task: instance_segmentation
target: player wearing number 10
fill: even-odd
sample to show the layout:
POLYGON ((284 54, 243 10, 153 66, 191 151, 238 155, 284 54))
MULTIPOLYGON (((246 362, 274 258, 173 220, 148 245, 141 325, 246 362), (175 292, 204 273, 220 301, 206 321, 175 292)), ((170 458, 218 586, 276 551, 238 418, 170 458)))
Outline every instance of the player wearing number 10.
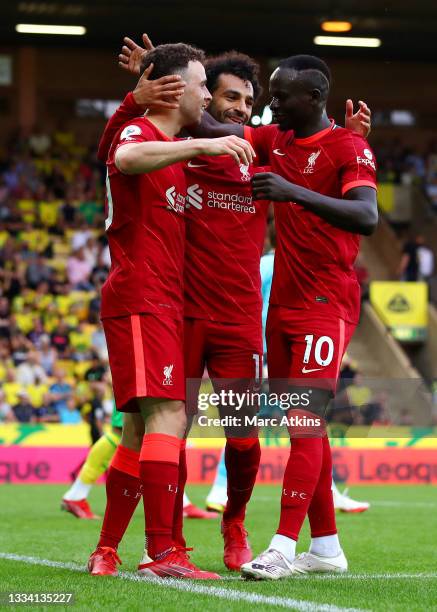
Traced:
MULTIPOLYGON (((305 388, 312 391, 311 411, 323 417, 330 396, 335 388, 343 355, 358 322, 360 302, 360 292, 353 266, 359 247, 359 235, 372 233, 377 224, 376 183, 376 168, 373 154, 364 138, 339 127, 327 118, 326 107, 331 78, 329 69, 322 60, 309 56, 295 56, 282 61, 270 80, 271 106, 277 126, 246 131, 246 136, 253 144, 262 162, 270 161, 273 172, 256 175, 252 181, 254 197, 267 197, 274 201, 277 241, 274 272, 266 330, 269 376, 271 389, 285 380, 299 390, 305 388)), ((284 476, 279 527, 266 551, 242 567, 243 575, 262 579, 279 578, 298 573, 347 570, 347 562, 338 540, 331 486, 332 462, 329 441, 322 431, 309 436, 290 431, 291 440, 290 455, 284 476), (308 513, 312 538, 310 551, 295 558, 295 547, 303 521, 308 513)))
MULTIPOLYGON (((331 78, 329 69, 321 59, 310 56, 294 56, 282 61, 270 78, 271 107, 276 124, 255 129, 244 127, 245 137, 253 144, 260 164, 270 164, 273 172, 256 174, 252 179, 253 197, 270 199, 275 202, 277 246, 266 333, 270 389, 281 392, 285 386, 289 391, 307 389, 312 391, 310 409, 322 417, 330 395, 334 391, 342 357, 358 320, 360 299, 358 283, 353 268, 359 245, 359 234, 370 234, 377 225, 375 160, 369 146, 363 138, 338 126, 327 117, 326 108, 331 78)), ((279 527, 266 551, 242 566, 243 576, 259 579, 278 579, 298 572, 327 571, 345 571, 348 564, 338 541, 331 487, 332 460, 328 439, 322 430, 290 431, 290 454, 284 476, 279 527), (310 552, 295 558, 296 541, 307 513, 309 518, 312 539, 310 552)), ((204 135, 242 134, 242 128, 215 124, 207 113, 202 120, 200 133, 204 135)))

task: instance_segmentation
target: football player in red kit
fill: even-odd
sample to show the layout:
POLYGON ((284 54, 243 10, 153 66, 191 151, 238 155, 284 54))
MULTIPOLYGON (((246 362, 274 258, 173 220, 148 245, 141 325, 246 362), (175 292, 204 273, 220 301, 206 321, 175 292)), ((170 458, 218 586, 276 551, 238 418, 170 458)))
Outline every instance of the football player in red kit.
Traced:
MULTIPOLYGON (((261 300, 259 263, 263 248, 268 202, 253 200, 250 180, 254 172, 253 165, 236 164, 230 157, 222 156, 215 158, 200 156, 185 163, 187 184, 185 268, 185 306, 184 310, 185 354, 185 373, 187 380, 187 411, 190 421, 197 412, 197 400, 201 379, 206 366, 217 392, 232 379, 246 382, 259 380, 262 364, 261 300)), ((229 569, 239 570, 242 564, 253 557, 244 527, 245 510, 255 483, 260 457, 260 445, 257 437, 237 438, 228 430, 225 455, 228 478, 228 504, 223 518, 222 529, 225 547, 224 562, 229 569)), ((243 125, 249 121, 254 103, 259 94, 258 67, 252 59, 242 54, 231 52, 206 61, 207 85, 211 88, 212 100, 208 109, 216 119, 225 123, 243 125)), ((98 154, 104 155, 105 145, 129 111, 133 117, 144 111, 129 95, 107 125, 98 154)), ((182 530, 182 509, 178 505, 173 532, 175 544, 184 545, 182 530)), ((142 54, 138 54, 138 63, 131 63, 132 72, 136 72, 142 54)))
MULTIPOLYGON (((187 378, 197 379, 197 384, 189 384, 190 399, 188 409, 196 405, 199 379, 206 364, 212 379, 234 378, 251 379, 259 377, 261 345, 259 263, 265 226, 266 207, 264 202, 250 199, 247 188, 253 168, 240 167, 240 174, 224 158, 215 160, 202 159, 189 161, 186 168, 188 183, 187 208, 187 235, 185 287, 185 327, 186 339, 185 360, 187 378)), ((237 569, 252 556, 243 523, 245 508, 253 488, 260 457, 259 444, 255 438, 239 439, 228 435, 225 456, 228 475, 228 503, 223 522, 223 533, 225 541, 225 563, 229 569, 237 569)), ((208 110, 212 117, 224 124, 245 125, 249 121, 254 101, 259 91, 256 66, 251 59, 233 52, 207 61, 206 69, 212 100, 208 110)), ((144 51, 128 38, 120 56, 121 64, 134 72, 144 51)), ((354 117, 349 113, 352 122, 366 121, 366 108, 363 104, 362 111, 354 117)), ((146 34, 143 39, 147 48, 152 46, 146 34)))
MULTIPOLYGON (((326 107, 330 86, 330 71, 323 61, 312 56, 295 56, 282 61, 270 80, 271 103, 275 124, 256 129, 220 125, 206 112, 196 133, 209 136, 229 134, 244 135, 252 143, 258 156, 257 163, 270 165, 273 172, 256 174, 252 181, 254 197, 274 200, 277 237, 276 257, 266 332, 270 385, 273 390, 304 391, 313 399, 300 407, 309 415, 321 417, 336 385, 341 360, 358 320, 360 300, 359 286, 352 266, 359 249, 359 234, 371 234, 377 225, 376 168, 374 156, 364 137, 338 126, 327 116, 326 107)), ((290 426, 291 447, 282 489, 280 525, 267 550, 241 568, 244 576, 257 579, 277 579, 300 572, 347 571, 347 562, 338 540, 331 488, 332 461, 329 442, 322 428, 297 431, 290 426), (296 543, 304 518, 308 513, 312 538, 310 552, 295 557, 296 543)))
MULTIPOLYGON (((252 180, 254 197, 265 197, 275 202, 277 245, 269 311, 266 330, 269 374, 272 389, 286 379, 297 390, 307 389, 314 395, 306 414, 314 412, 321 417, 332 393, 335 389, 342 358, 358 322, 360 305, 360 290, 353 267, 359 248, 360 234, 368 235, 374 231, 378 218, 376 195, 376 167, 373 152, 364 138, 337 125, 325 114, 330 85, 330 71, 322 60, 309 56, 295 56, 282 61, 270 80, 271 106, 276 126, 246 131, 246 136, 253 145, 262 162, 270 164, 272 172, 259 174, 252 180)), ((242 567, 243 576, 261 579, 276 579, 295 573, 347 571, 347 561, 338 540, 331 486, 332 460, 327 435, 301 435, 291 429, 290 455, 284 476, 279 527, 266 551, 242 567), (306 514, 309 519, 312 537, 310 551, 295 557, 296 542, 306 514)))
MULTIPOLYGON (((265 228, 266 204, 250 197, 249 181, 253 171, 251 167, 236 169, 224 158, 215 159, 198 158, 185 165, 188 184, 186 221, 187 231, 185 289, 185 331, 186 337, 185 360, 187 378, 196 379, 189 386, 190 399, 187 403, 189 411, 197 405, 198 383, 206 363, 211 377, 219 384, 219 379, 230 378, 253 379, 259 376, 261 345, 261 303, 259 273, 259 263, 265 228)), ((259 444, 256 438, 240 439, 228 435, 226 450, 229 502, 224 516, 223 533, 225 540, 225 563, 229 569, 238 569, 251 555, 243 523, 245 508, 254 485, 260 457, 259 444)), ((214 118, 228 125, 245 125, 250 118, 254 96, 258 87, 251 59, 233 52, 207 61, 206 72, 213 99, 208 111, 214 118)), ((124 47, 123 63, 135 73, 134 53, 139 58, 145 52, 127 38, 128 47, 124 47)), ((141 111, 140 107, 128 103, 127 98, 119 111, 124 114, 130 110, 133 117, 141 111)), ((110 136, 117 124, 117 113, 109 123, 105 134, 110 136)))
POLYGON ((107 341, 116 405, 124 414, 122 438, 109 469, 107 483, 107 505, 98 547, 90 557, 88 568, 92 575, 116 575, 118 562, 117 548, 139 500, 143 494, 148 556, 139 567, 140 573, 162 577, 216 579, 219 575, 201 571, 190 562, 185 547, 174 547, 173 519, 180 475, 179 463, 186 426, 183 344, 183 267, 185 244, 185 220, 186 182, 182 162, 200 155, 230 155, 236 166, 251 164, 253 151, 250 144, 235 137, 221 139, 215 144, 214 140, 200 139, 176 141, 174 137, 185 126, 198 122, 210 99, 200 50, 181 44, 159 46, 144 60, 144 69, 153 63, 152 80, 177 72, 185 79, 185 89, 177 108, 162 108, 150 111, 147 117, 139 116, 120 126, 113 139, 107 159, 107 211, 106 228, 111 255, 111 270, 102 291, 102 320, 107 341))

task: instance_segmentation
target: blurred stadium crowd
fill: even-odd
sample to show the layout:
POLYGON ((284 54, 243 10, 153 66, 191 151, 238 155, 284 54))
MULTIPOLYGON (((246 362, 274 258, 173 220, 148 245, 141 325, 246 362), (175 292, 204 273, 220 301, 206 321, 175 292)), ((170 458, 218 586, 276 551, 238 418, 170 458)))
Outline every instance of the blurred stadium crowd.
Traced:
POLYGON ((75 423, 84 418, 95 428, 113 408, 104 334, 99 324, 100 289, 110 266, 109 249, 104 235, 103 208, 104 168, 97 161, 95 153, 78 145, 73 133, 61 127, 50 134, 41 131, 13 138, 1 162, 0 175, 0 420, 26 422, 50 422, 75 423))
MULTIPOLYGON (((99 322, 100 290, 110 266, 110 255, 104 232, 104 192, 105 168, 96 158, 95 150, 87 149, 77 143, 75 135, 61 124, 52 134, 39 129, 32 133, 15 135, 0 154, 0 421, 28 423, 33 422, 77 423, 84 419, 90 423, 92 436, 96 440, 113 409, 113 402, 105 339, 99 322)), ((430 144, 427 154, 422 156, 402 146, 400 140, 387 144, 376 144, 380 181, 397 183, 416 181, 420 183, 437 209, 437 143, 430 144)), ((372 420, 386 423, 385 398, 372 402, 362 391, 357 406, 377 403, 372 420)), ((367 293, 368 273, 359 258, 356 266, 364 297, 367 293)), ((354 423, 367 422, 372 417, 359 410, 353 418, 354 423)), ((357 372, 349 372, 348 377, 353 378, 357 372)))
POLYGON ((391 141, 375 143, 373 147, 378 161, 378 179, 380 182, 409 185, 413 182, 423 187, 423 190, 432 208, 437 212, 437 141, 433 141, 429 142, 425 150, 420 152, 411 147, 406 147, 403 143, 401 139, 397 138, 391 141))

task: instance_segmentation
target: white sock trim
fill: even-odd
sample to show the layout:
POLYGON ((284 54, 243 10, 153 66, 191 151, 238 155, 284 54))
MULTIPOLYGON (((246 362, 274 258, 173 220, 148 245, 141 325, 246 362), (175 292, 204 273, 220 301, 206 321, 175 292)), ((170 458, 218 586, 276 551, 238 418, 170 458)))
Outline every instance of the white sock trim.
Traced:
POLYGON ((296 541, 283 535, 279 534, 275 534, 272 539, 269 548, 276 550, 283 554, 286 559, 290 562, 294 561, 295 556, 296 546, 296 541))
POLYGON ((338 533, 333 535, 313 538, 311 540, 310 552, 321 556, 328 557, 334 557, 338 555, 341 551, 340 542, 339 543, 338 533))
POLYGON ((78 501, 87 498, 92 486, 91 484, 86 484, 82 482, 77 478, 71 487, 62 498, 71 501, 78 501))

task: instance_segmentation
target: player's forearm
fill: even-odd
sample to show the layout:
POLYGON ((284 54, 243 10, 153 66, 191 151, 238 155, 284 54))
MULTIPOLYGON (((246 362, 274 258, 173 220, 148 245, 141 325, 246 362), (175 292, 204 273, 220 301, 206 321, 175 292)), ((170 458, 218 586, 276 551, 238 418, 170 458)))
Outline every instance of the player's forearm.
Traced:
POLYGON ((121 104, 112 116, 107 123, 98 147, 97 156, 99 160, 105 163, 107 159, 112 142, 117 131, 128 121, 133 118, 143 115, 144 111, 135 101, 132 92, 129 92, 121 104))
POLYGON ((244 139, 244 128, 242 125, 221 123, 212 117, 209 112, 204 112, 200 123, 186 128, 191 136, 199 138, 214 138, 234 135, 244 139))
POLYGON ((176 142, 148 142, 124 145, 117 150, 115 157, 115 162, 118 169, 125 174, 133 174, 148 173, 165 167, 178 162, 184 161, 205 153, 204 139, 193 139, 176 142))
POLYGON ((378 219, 376 202, 366 199, 358 199, 336 198, 326 196, 297 185, 290 184, 290 200, 299 204, 316 214, 330 223, 334 226, 350 232, 366 235, 370 235, 376 227, 378 219))

